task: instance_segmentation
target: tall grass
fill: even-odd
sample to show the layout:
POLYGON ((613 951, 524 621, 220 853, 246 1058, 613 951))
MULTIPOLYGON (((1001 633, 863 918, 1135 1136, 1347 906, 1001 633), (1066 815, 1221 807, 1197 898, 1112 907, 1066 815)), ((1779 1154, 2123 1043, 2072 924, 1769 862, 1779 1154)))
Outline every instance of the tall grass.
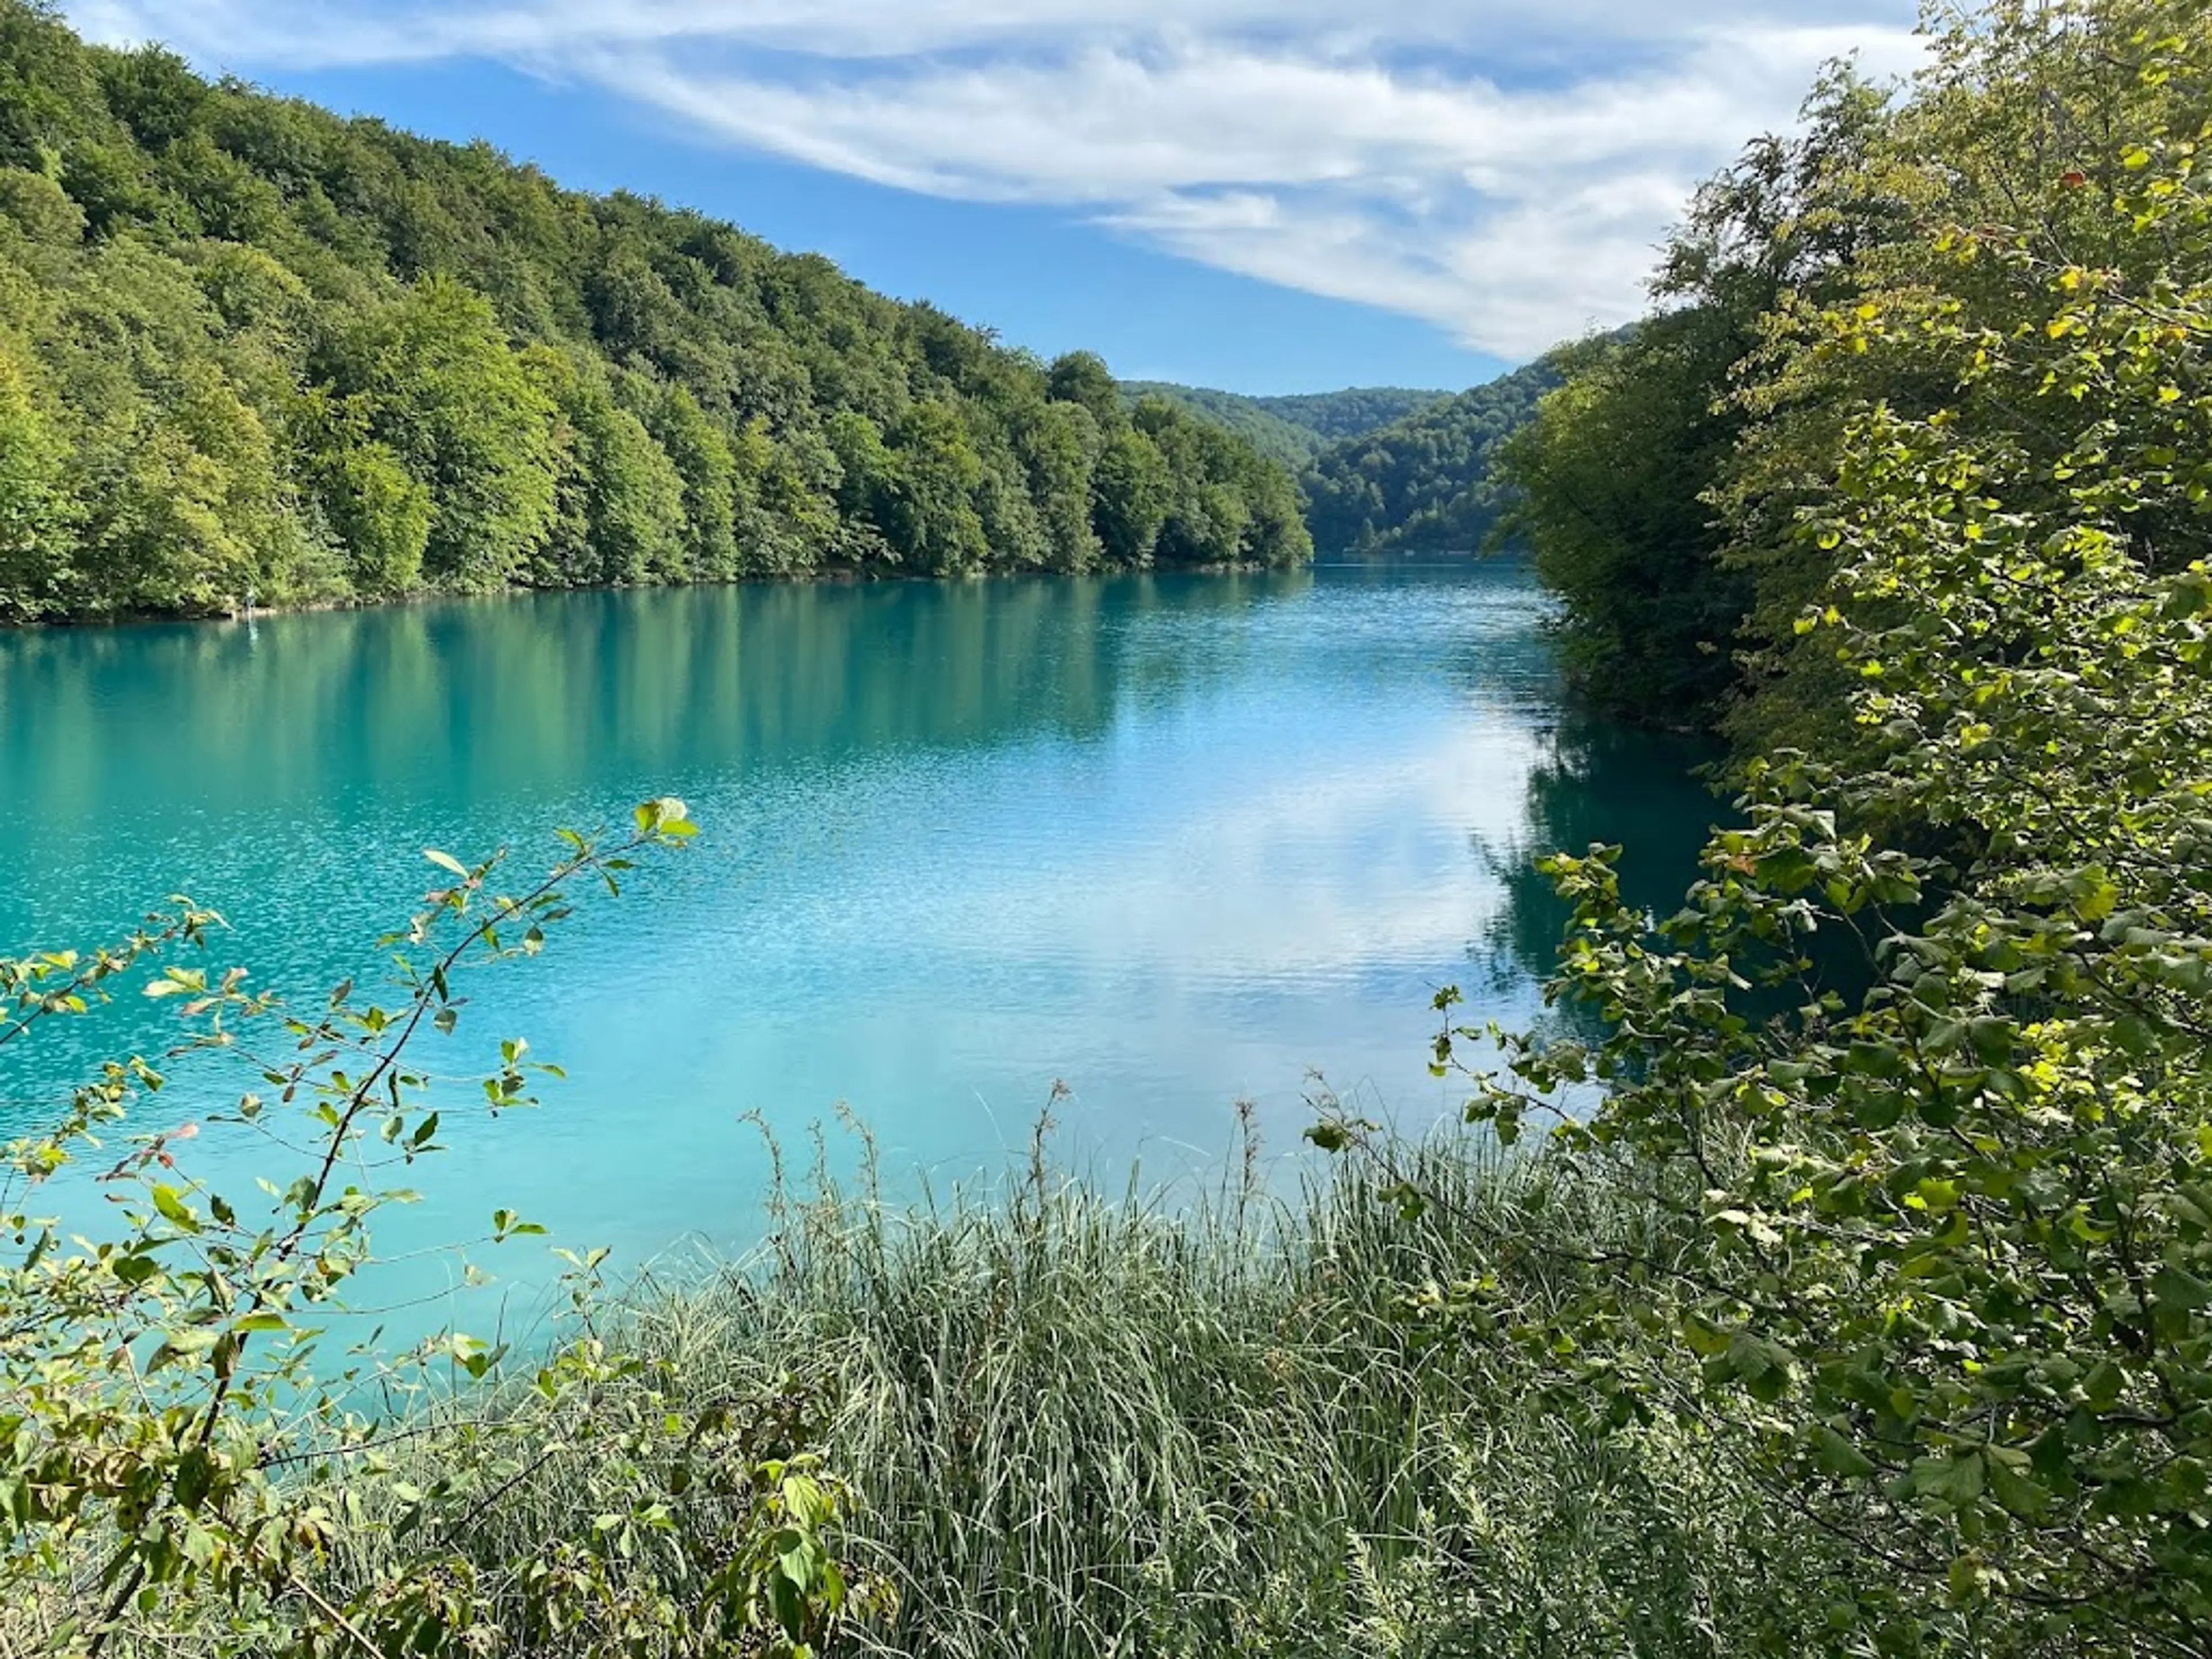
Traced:
MULTIPOLYGON (((1524 1305, 1588 1290, 1593 1260, 1655 1251, 1652 1212, 1588 1163, 1506 1158, 1477 1139, 1445 1138, 1302 1169, 1286 1193, 1269 1183, 1254 1152, 1206 1191, 1109 1187, 1054 1166, 1043 1137, 1008 1180, 909 1205, 883 1195, 869 1150, 858 1180, 776 1178, 769 1242, 744 1261, 578 1304, 606 1363, 587 1387, 457 1400, 389 1437, 392 1477, 343 1502, 328 1589, 374 1583, 390 1567, 414 1494, 429 1493, 470 1589, 492 1597, 487 1655, 658 1654, 745 1526, 750 1465, 805 1442, 857 1496, 841 1546, 849 1567, 884 1590, 840 1632, 831 1652, 939 1659, 1212 1658, 1679 1659, 1836 1652, 1827 1612, 1850 1601, 1853 1560, 1735 1477, 1727 1446, 1688 1419, 1608 1426, 1554 1408, 1547 1361, 1474 1317, 1424 1312, 1478 1279, 1524 1305), (575 1571, 582 1553, 625 1559, 587 1627, 537 1628, 517 1572, 575 1571), (658 1424, 726 1408, 734 1480, 673 1484, 658 1424)), ((0 1654, 42 1652, 54 1608, 0 1609, 0 1654)), ((111 1648, 115 1656, 212 1652, 191 1630, 143 1628, 111 1648)))
MULTIPOLYGON (((1308 1173, 1287 1197, 1267 1192, 1252 1163, 1213 1190, 1158 1194, 1103 1188, 1053 1167, 1042 1143, 1007 1184, 908 1206, 884 1200, 868 1163, 857 1182, 778 1183, 774 1236, 756 1256, 701 1282, 641 1287, 605 1334, 610 1346, 695 1395, 787 1395, 794 1372, 825 1402, 815 1443, 862 1499, 849 1548, 854 1565, 896 1589, 896 1607, 848 1632, 854 1651, 961 1658, 1131 1655, 1697 1655, 1814 1650, 1825 1589, 1818 1547, 1758 1505, 1689 1426, 1616 1431, 1573 1422, 1546 1404, 1534 1358, 1461 1321, 1424 1321, 1424 1292, 1489 1274, 1530 1299, 1559 1294, 1583 1272, 1563 1245, 1620 1238, 1646 1223, 1616 1192, 1540 1160, 1510 1161, 1472 1139, 1447 1139, 1308 1173), (1410 1181, 1431 1200, 1409 1217, 1401 1188, 1410 1181)), ((521 1533, 601 1501, 586 1464, 507 1509, 500 1525, 521 1533)))

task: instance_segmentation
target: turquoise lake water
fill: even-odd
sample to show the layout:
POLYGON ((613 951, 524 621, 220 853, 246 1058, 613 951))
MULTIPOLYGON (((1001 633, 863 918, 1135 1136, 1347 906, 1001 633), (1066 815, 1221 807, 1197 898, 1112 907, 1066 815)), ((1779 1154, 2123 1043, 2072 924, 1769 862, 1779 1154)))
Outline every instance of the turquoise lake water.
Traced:
MULTIPOLYGON (((1148 1183, 1200 1176, 1231 1153, 1237 1102, 1250 1101, 1269 1151, 1291 1152, 1320 1082, 1413 1127, 1452 1112, 1458 1097, 1426 1073, 1434 989, 1465 983, 1483 1014, 1528 1020, 1559 917, 1524 866, 1547 847, 1630 837, 1652 875, 1671 877, 1714 813, 1679 746, 1563 721, 1540 594, 1519 566, 1464 562, 1328 565, 1301 574, 733 588, 557 595, 220 623, 0 635, 0 953, 98 943, 176 890, 223 910, 233 926, 216 953, 305 1000, 345 975, 376 976, 374 943, 433 882, 422 848, 550 863, 555 829, 615 823, 645 796, 681 795, 704 828, 695 848, 641 872, 622 899, 591 901, 540 959, 479 977, 461 1031, 428 1053, 440 1072, 465 1072, 511 1036, 568 1069, 538 1111, 488 1121, 449 1090, 446 1155, 408 1177, 427 1197, 382 1239, 402 1246, 470 1233, 502 1204, 632 1266, 701 1243, 730 1251, 758 1237, 767 1162, 750 1112, 798 1144, 843 1102, 875 1130, 895 1188, 1002 1170, 1052 1096, 1065 1157, 1148 1183)), ((133 1002, 0 1052, 0 1135, 22 1132, 100 1054, 163 1042, 165 1013, 133 1002)), ((147 1128, 192 1119, 252 1080, 204 1059, 183 1066, 147 1128)), ((212 1131, 194 1147, 195 1169, 242 1187, 270 1153, 212 1131)), ((492 1265, 526 1289, 543 1278, 537 1246, 508 1248, 492 1265)))

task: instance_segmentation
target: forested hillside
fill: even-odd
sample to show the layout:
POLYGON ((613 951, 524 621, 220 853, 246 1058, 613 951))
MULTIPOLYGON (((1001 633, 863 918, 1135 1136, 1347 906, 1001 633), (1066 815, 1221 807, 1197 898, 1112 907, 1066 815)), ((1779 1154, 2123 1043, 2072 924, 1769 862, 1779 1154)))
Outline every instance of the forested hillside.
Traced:
POLYGON ((633 197, 574 194, 482 145, 456 148, 197 76, 168 52, 89 48, 33 0, 0 0, 0 621, 221 611, 252 594, 266 605, 541 586, 706 580, 838 569, 922 573, 1293 562, 1310 551, 1289 474, 1234 438, 1159 401, 1127 410, 1103 362, 1079 354, 1048 366, 927 305, 900 305, 861 288, 820 257, 784 254, 724 223, 633 197))
POLYGON ((1325 392, 1263 396, 1252 400, 1267 412, 1319 436, 1327 445, 1340 442, 1374 431, 1427 408, 1448 401, 1453 393, 1429 388, 1365 387, 1325 392))
POLYGON ((1540 362, 1451 398, 1420 409, 1374 431, 1338 444, 1317 457, 1302 479, 1310 502, 1309 521, 1316 544, 1330 551, 1472 550, 1482 545, 1500 514, 1504 500, 1490 471, 1501 444, 1533 416, 1540 397, 1559 383, 1556 368, 1540 362))
POLYGON ((1318 434, 1277 416, 1260 406, 1257 401, 1235 393, 1152 381, 1121 381, 1123 404, 1133 411, 1147 403, 1165 404, 1219 430, 1233 433, 1264 456, 1296 472, 1323 446, 1318 434))
POLYGON ((1384 426, 1415 410, 1448 399, 1450 393, 1408 388, 1352 388, 1333 392, 1273 396, 1253 396, 1154 381, 1124 381, 1124 396, 1132 404, 1146 398, 1160 398, 1244 437, 1262 453, 1295 469, 1304 467, 1335 443, 1384 426))

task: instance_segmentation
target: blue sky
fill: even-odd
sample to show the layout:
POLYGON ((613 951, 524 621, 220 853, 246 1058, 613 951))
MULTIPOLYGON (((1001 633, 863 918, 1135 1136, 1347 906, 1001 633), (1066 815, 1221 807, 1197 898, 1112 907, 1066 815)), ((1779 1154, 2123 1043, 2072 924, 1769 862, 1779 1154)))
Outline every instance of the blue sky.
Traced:
POLYGON ((1636 315, 1652 249, 1695 184, 1755 132, 1784 125, 1822 59, 1851 51, 1879 74, 1910 69, 1914 0, 68 0, 64 11, 94 39, 167 40, 203 66, 444 137, 483 137, 578 188, 626 187, 726 216, 784 246, 823 251, 872 286, 937 304, 1042 353, 1094 348, 1121 373, 1266 393, 1370 384, 1468 386, 1565 337, 1636 315))

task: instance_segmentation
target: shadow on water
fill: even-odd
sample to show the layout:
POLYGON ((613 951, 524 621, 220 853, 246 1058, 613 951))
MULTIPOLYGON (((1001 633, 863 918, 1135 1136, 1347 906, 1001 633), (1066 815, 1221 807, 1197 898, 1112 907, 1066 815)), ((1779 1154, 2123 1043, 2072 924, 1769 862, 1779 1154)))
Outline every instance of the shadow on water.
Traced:
MULTIPOLYGON (((1679 912, 1688 890, 1702 878, 1701 854, 1717 829, 1740 823, 1724 745, 1705 738, 1644 731, 1569 713, 1547 734, 1547 751, 1527 775, 1525 821, 1516 838, 1480 846, 1502 889, 1503 901, 1475 950, 1475 984, 1491 992, 1553 976, 1572 912, 1535 862, 1553 854, 1583 854, 1597 846, 1620 846, 1621 896, 1628 905, 1657 919, 1679 912)), ((1735 1006, 1755 1022, 1794 1014, 1805 1006, 1808 993, 1836 992, 1850 1003, 1863 994, 1876 978, 1863 941, 1835 927, 1819 930, 1802 945, 1810 974, 1741 994, 1735 1006)), ((1589 1004, 1566 1002, 1551 1011, 1551 1023, 1588 1042, 1602 1037, 1604 1024, 1589 1004)))
POLYGON ((1699 856, 1713 829, 1731 818, 1730 800, 1710 779, 1726 757, 1723 746, 1705 738, 1645 731, 1569 712, 1546 735, 1546 752, 1527 775, 1524 822, 1516 839, 1480 847, 1503 889, 1503 902, 1476 949, 1479 985, 1489 989, 1552 975, 1572 912, 1536 862, 1555 854, 1584 854, 1594 846, 1620 846, 1622 896, 1630 903, 1662 915, 1672 913, 1699 872, 1699 856))

